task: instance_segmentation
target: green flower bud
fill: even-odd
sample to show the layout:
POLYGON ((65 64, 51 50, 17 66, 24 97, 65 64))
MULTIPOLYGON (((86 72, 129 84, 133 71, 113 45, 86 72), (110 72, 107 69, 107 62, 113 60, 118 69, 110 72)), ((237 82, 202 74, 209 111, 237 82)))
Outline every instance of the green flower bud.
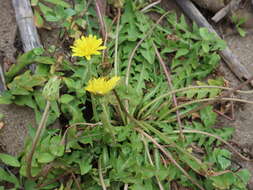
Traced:
POLYGON ((57 100, 59 97, 59 92, 60 88, 61 80, 58 76, 53 76, 53 77, 49 79, 49 80, 45 86, 43 90, 42 94, 47 100, 52 101, 57 100))

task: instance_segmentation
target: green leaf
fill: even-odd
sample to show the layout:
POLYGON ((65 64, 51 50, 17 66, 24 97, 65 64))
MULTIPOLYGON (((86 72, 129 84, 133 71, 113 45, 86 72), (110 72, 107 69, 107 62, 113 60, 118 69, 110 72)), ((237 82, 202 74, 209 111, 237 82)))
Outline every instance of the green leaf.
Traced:
POLYGON ((38 90, 34 92, 33 96, 39 109, 40 110, 42 111, 42 109, 43 111, 46 105, 46 99, 42 96, 41 95, 42 91, 41 93, 41 90, 38 90))
POLYGON ((228 168, 231 164, 230 157, 231 159, 231 152, 227 151, 229 150, 224 149, 220 149, 216 148, 213 152, 213 153, 215 156, 218 163, 221 167, 224 170, 228 168))
POLYGON ((229 189, 230 189, 231 185, 235 182, 235 175, 234 177, 233 173, 227 173, 222 175, 211 177, 210 178, 213 182, 212 184, 218 189, 224 190, 229 189))
POLYGON ((64 150, 65 148, 64 144, 61 144, 61 136, 57 135, 53 137, 52 137, 50 141, 49 149, 52 154, 59 157, 63 155, 64 154, 64 150))
POLYGON ((153 41, 150 40, 146 41, 147 42, 141 44, 142 49, 141 47, 140 51, 141 53, 146 60, 151 64, 153 64, 155 59, 155 52, 152 46, 152 42, 153 41))
POLYGON ((210 49, 209 46, 209 44, 205 42, 202 43, 202 48, 205 53, 208 53, 210 49))
POLYGON ((14 80, 10 83, 8 85, 9 89, 11 90, 12 94, 19 95, 27 95, 34 90, 33 87, 38 86, 42 86, 46 80, 45 78, 41 76, 31 75, 30 71, 26 71, 25 73, 14 78, 14 80))
POLYGON ((20 96, 17 96, 14 102, 16 104, 22 106, 26 105, 27 106, 28 106, 33 109, 36 109, 37 107, 35 100, 33 99, 31 95, 24 95, 20 96))
POLYGON ((213 126, 214 125, 216 121, 217 115, 214 111, 213 113, 213 107, 209 105, 210 106, 207 106, 204 108, 200 110, 200 117, 202 121, 205 125, 207 127, 213 126))
POLYGON ((241 37, 245 37, 247 32, 240 27, 237 27, 237 30, 241 37))
POLYGON ((37 55, 39 53, 43 52, 43 49, 41 48, 36 48, 32 50, 25 53, 18 57, 17 62, 17 63, 12 65, 8 72, 5 73, 6 79, 8 83, 18 72, 19 72, 24 68, 30 64, 34 62, 33 61, 37 55))
POLYGON ((45 0, 43 1, 49 2, 53 4, 63 6, 61 7, 69 8, 70 6, 68 3, 62 0, 45 0))
POLYGON ((37 5, 39 0, 31 0, 31 6, 36 6, 37 5))
POLYGON ((45 52, 44 48, 40 47, 36 48, 35 47, 32 51, 35 55, 40 56, 41 55, 45 52))
POLYGON ((139 32, 137 27, 136 24, 135 11, 134 13, 133 3, 131 1, 127 0, 125 7, 124 6, 125 10, 124 13, 121 18, 121 23, 124 25, 126 25, 125 29, 127 34, 127 39, 130 41, 135 41, 137 40, 139 36, 139 32))
POLYGON ((36 185, 35 181, 31 180, 26 180, 24 186, 25 189, 28 190, 37 190, 37 183, 36 185))
POLYGON ((47 163, 52 162, 55 158, 56 157, 49 153, 39 153, 38 157, 37 158, 39 163, 47 163))
POLYGON ((78 162, 79 164, 81 175, 83 175, 87 173, 92 169, 92 165, 90 164, 91 158, 86 158, 84 157, 78 162))
POLYGON ((199 30, 200 36, 201 36, 203 40, 210 41, 214 39, 215 39, 214 33, 208 32, 210 31, 206 28, 200 28, 199 30))
POLYGON ((7 172, 3 169, 0 167, 0 181, 6 181, 14 184, 16 188, 20 187, 18 179, 12 174, 7 172))
POLYGON ((145 186, 142 184, 135 184, 131 186, 131 190, 147 190, 145 186))
POLYGON ((0 153, 0 160, 7 165, 15 167, 20 167, 20 164, 18 160, 16 160, 18 159, 10 155, 6 154, 0 153))
POLYGON ((245 187, 248 183, 251 177, 251 173, 246 169, 243 169, 237 172, 236 173, 237 177, 238 176, 236 185, 240 188, 245 188, 245 187))
POLYGON ((68 94, 65 94, 60 97, 60 102, 64 104, 69 104, 67 103, 71 102, 74 98, 75 97, 68 94))
MULTIPOLYGON (((69 17, 71 17, 75 15, 76 13, 76 11, 75 10, 71 8, 68 8, 64 10, 65 14, 69 17)), ((85 20, 83 19, 80 19, 79 22, 80 24, 80 20, 82 20, 85 24, 85 20)))
POLYGON ((56 62, 54 58, 46 56, 37 56, 34 60, 34 62, 45 64, 49 64, 50 65, 55 64, 55 62, 56 62))
POLYGON ((175 57, 176 58, 178 58, 185 55, 189 53, 189 50, 187 49, 179 49, 176 54, 175 57))
POLYGON ((10 104, 14 101, 11 99, 15 99, 14 98, 11 94, 11 93, 7 91, 5 91, 1 93, 0 96, 0 104, 10 104))
POLYGON ((53 9, 47 6, 40 2, 38 3, 40 4, 38 4, 40 8, 40 9, 45 16, 48 12, 53 12, 53 9))

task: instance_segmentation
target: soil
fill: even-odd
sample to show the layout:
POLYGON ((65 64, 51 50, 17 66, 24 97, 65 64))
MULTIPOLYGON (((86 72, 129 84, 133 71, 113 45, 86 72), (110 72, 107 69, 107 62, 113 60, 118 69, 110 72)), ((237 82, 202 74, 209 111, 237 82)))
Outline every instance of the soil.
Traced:
MULTIPOLYGON (((252 158, 253 158, 253 104, 246 104, 244 105, 237 105, 235 111, 235 121, 230 121, 220 117, 219 126, 229 126, 235 128, 235 133, 232 140, 239 148, 240 146, 241 151, 252 158)), ((249 71, 249 73, 253 73, 253 53, 252 55, 253 47, 253 34, 250 34, 245 37, 241 37, 238 35, 231 36, 226 38, 227 43, 230 48, 234 54, 238 56, 239 60, 244 64, 249 71)), ((240 83, 228 69, 223 64, 221 69, 225 75, 225 79, 228 80, 231 87, 237 87, 240 83)), ((251 180, 249 186, 249 190, 253 189, 253 162, 242 162, 239 158, 235 156, 234 159, 239 162, 243 168, 247 168, 252 174, 251 180)), ((247 99, 253 101, 253 91, 252 94, 244 95, 240 95, 240 98, 247 99)), ((252 88, 248 87, 243 90, 252 90, 252 88)))
POLYGON ((14 15, 15 15, 13 8, 11 6, 11 1, 7 0, 1 0, 0 13, 0 37, 0 49, 1 55, 2 53, 5 58, 6 59, 10 59, 8 60, 14 61, 14 53, 16 52, 16 48, 14 47, 14 43, 17 29, 17 25, 16 24, 14 15))
MULTIPOLYGON (((14 105, 0 105, 0 113, 4 115, 3 121, 4 125, 0 130, 0 150, 10 154, 15 155, 19 154, 22 150, 25 138, 27 134, 27 126, 31 124, 31 125, 35 126, 35 119, 33 111, 27 107, 23 107, 14 105)), ((11 0, 1 0, 0 13, 0 50, 1 54, 0 59, 0 64, 13 63, 15 62, 15 54, 17 54, 17 50, 14 44, 16 44, 17 28, 14 11, 11 5, 11 0)))
POLYGON ((0 145, 2 150, 8 153, 13 155, 17 155, 22 149, 26 135, 27 135, 27 129, 28 125, 36 126, 35 125, 34 115, 33 110, 32 110, 28 108, 14 105, 0 105, 0 113, 4 115, 4 125, 2 129, 0 131, 0 145))
MULTIPOLYGON (((28 108, 12 105, 0 105, 0 113, 4 114, 4 127, 0 129, 0 153, 1 151, 16 155, 22 150, 24 140, 27 133, 27 127, 30 123, 35 127, 34 113, 28 108)), ((247 155, 253 155, 253 105, 247 105, 236 105, 235 116, 235 121, 229 121, 220 116, 219 122, 216 126, 231 126, 235 128, 235 133, 232 142, 238 146, 241 152, 247 155)), ((14 46, 16 35, 16 26, 13 9, 12 9, 10 0, 1 0, 0 13, 0 53, 4 59, 0 59, 1 64, 7 60, 13 61, 17 50, 14 46)), ((238 57, 251 73, 253 73, 253 34, 250 34, 243 38, 237 35, 233 36, 229 36, 225 39, 231 49, 238 57)), ((220 69, 226 79, 231 87, 235 87, 240 83, 222 62, 220 69)), ((240 161, 241 167, 246 167, 251 171, 253 176, 253 165, 252 163, 240 161)), ((52 42, 53 41, 46 31, 41 31, 41 35, 44 41, 52 42)), ((164 0, 163 3, 163 7, 174 8, 175 6, 172 1, 164 0)), ((247 95, 239 96, 242 98, 246 98, 253 101, 253 95, 251 94, 246 96, 247 95)), ((249 189, 253 189, 253 177, 249 185, 249 189)), ((238 157, 234 156, 234 159, 239 161, 238 157)))

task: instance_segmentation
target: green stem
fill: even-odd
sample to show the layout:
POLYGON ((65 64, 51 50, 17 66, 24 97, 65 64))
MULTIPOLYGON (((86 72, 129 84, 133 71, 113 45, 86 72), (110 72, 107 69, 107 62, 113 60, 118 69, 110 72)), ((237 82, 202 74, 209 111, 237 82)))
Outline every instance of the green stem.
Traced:
POLYGON ((102 111, 103 117, 101 118, 105 128, 107 131, 108 132, 113 136, 113 137, 115 141, 115 134, 113 128, 113 126, 111 124, 110 118, 106 105, 107 105, 104 99, 104 97, 100 97, 103 99, 100 99, 100 103, 102 107, 103 113, 102 111))
MULTIPOLYGON (((95 98, 93 94, 91 94, 91 99, 92 107, 93 115, 95 119, 95 121, 99 122, 97 121, 99 121, 98 117, 98 113, 97 112, 95 98)), ((88 73, 88 80, 91 80, 93 76, 92 75, 92 65, 91 61, 88 61, 88 67, 87 65, 88 73)))
POLYGON ((50 101, 47 101, 46 106, 41 119, 40 123, 38 127, 34 138, 32 144, 31 151, 28 156, 27 161, 27 167, 26 171, 27 175, 28 178, 33 179, 37 177, 33 177, 31 173, 32 163, 32 159, 37 145, 40 139, 41 135, 45 128, 49 113, 50 109, 50 101))
POLYGON ((96 122, 100 121, 99 120, 97 111, 96 107, 95 98, 93 94, 91 92, 91 101, 92 105, 93 115, 94 117, 96 122))
POLYGON ((117 105, 116 106, 119 112, 121 119, 122 120, 124 125, 128 124, 127 123, 126 118, 121 108, 121 107, 117 101, 117 105))
POLYGON ((99 179, 103 190, 106 190, 106 186, 104 182, 102 171, 101 163, 101 159, 100 157, 98 163, 99 175, 99 179))
POLYGON ((92 77, 92 65, 91 61, 88 61, 87 65, 88 75, 87 74, 88 78, 87 76, 88 80, 92 79, 93 75, 92 77))

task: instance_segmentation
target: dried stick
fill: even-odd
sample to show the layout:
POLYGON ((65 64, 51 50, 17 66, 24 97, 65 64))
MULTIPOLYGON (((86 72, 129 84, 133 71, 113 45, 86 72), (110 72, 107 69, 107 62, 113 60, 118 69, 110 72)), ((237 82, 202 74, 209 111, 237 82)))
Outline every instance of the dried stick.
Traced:
POLYGON ((104 16, 104 11, 102 9, 104 8, 102 7, 104 2, 105 3, 107 2, 102 0, 95 0, 95 4, 96 10, 97 13, 100 26, 102 35, 104 40, 106 36, 106 28, 105 23, 103 18, 104 16))
MULTIPOLYGON (((197 103, 206 102, 208 102, 202 105, 206 105, 204 106, 209 105, 212 103, 222 101, 233 101, 237 102, 253 104, 253 101, 246 100, 242 99, 232 98, 227 98, 223 97, 225 98, 218 98, 220 99, 214 98, 206 98, 197 100, 193 100, 183 104, 178 105, 178 106, 173 108, 167 112, 162 115, 158 120, 159 121, 163 120, 163 119, 171 113, 175 112, 175 111, 180 109, 188 105, 191 105, 197 103)), ((196 111, 194 108, 193 110, 192 110, 188 112, 187 111, 187 115, 191 114, 194 109, 194 112, 196 112, 196 111)), ((197 112, 202 106, 195 108, 198 109, 197 112)))
MULTIPOLYGON (((216 98, 215 98, 211 101, 209 101, 194 109, 184 114, 182 114, 181 113, 180 118, 183 118, 195 112, 200 110, 205 107, 213 103, 221 100, 225 97, 230 95, 234 93, 242 88, 253 80, 253 76, 251 76, 248 80, 240 84, 240 85, 233 89, 224 93, 224 94, 216 98)), ((244 100, 238 100, 241 101, 245 101, 243 102, 248 103, 248 101, 244 100)), ((231 99, 232 98, 227 98, 227 100, 234 100, 233 98, 231 99)), ((166 121, 168 122, 175 121, 173 120, 168 120, 170 121, 166 121)))
POLYGON ((163 152, 164 155, 176 166, 187 178, 200 189, 203 190, 205 190, 202 186, 195 181, 185 170, 181 167, 173 157, 169 151, 164 149, 164 147, 159 144, 156 140, 142 130, 138 128, 136 128, 134 129, 143 135, 147 138, 162 152, 163 152))
MULTIPOLYGON (((229 48, 228 46, 226 49, 220 51, 220 54, 223 59, 232 72, 242 81, 246 80, 244 79, 249 79, 251 75, 247 69, 242 65, 238 59, 232 52, 229 48)), ((188 16, 188 17, 194 21, 201 27, 206 27, 209 31, 215 33, 219 38, 219 36, 212 26, 208 23, 208 22, 196 7, 190 0, 175 0, 177 3, 183 10, 188 16)), ((253 82, 251 82, 251 86, 253 86, 253 82)))
POLYGON ((156 1, 151 3, 145 7, 140 10, 140 12, 144 12, 149 9, 162 2, 160 1, 162 0, 158 0, 156 1))
POLYGON ((122 9, 118 8, 117 22, 116 29, 116 34, 115 45, 115 49, 114 62, 115 76, 119 75, 118 74, 118 49, 119 33, 120 20, 121 16, 121 10, 122 9))
POLYGON ((6 82, 4 74, 3 65, 2 60, 3 62, 3 58, 0 54, 0 81, 1 79, 0 86, 0 92, 2 92, 6 90, 7 90, 6 82))
MULTIPOLYGON (((221 112, 217 110, 213 110, 214 112, 223 117, 231 121, 233 121, 233 118, 228 116, 224 113, 221 112)), ((232 101, 231 100, 231 102, 232 102, 232 101)))
MULTIPOLYGON (((170 89, 173 90, 173 87, 171 78, 169 69, 167 68, 157 48, 153 42, 153 46, 155 50, 156 54, 161 65, 165 74, 168 84, 170 89)), ((181 141, 182 140, 186 139, 185 138, 182 132, 182 128, 183 128, 181 120, 179 116, 179 110, 176 110, 177 121, 178 123, 180 134, 181 141)), ((178 106, 177 99, 175 93, 172 93, 173 103, 176 108, 178 106)))
MULTIPOLYGON (((253 162, 253 160, 250 159, 244 156, 240 153, 230 144, 226 141, 222 139, 222 138, 218 136, 207 132, 196 130, 183 130, 183 133, 195 133, 204 135, 216 138, 217 139, 226 145, 236 154, 242 159, 246 161, 248 161, 253 162)), ((174 131, 171 133, 180 133, 180 131, 174 131)))
POLYGON ((38 188, 41 188, 51 184, 62 178, 67 175, 72 173, 72 171, 67 171, 65 172, 59 176, 54 179, 50 180, 48 183, 40 184, 36 187, 38 188))
POLYGON ((220 21, 222 19, 229 13, 232 11, 234 11, 239 8, 239 6, 242 0, 231 0, 227 5, 216 13, 212 18, 212 20, 216 23, 220 21))
MULTIPOLYGON (((193 89, 206 88, 213 88, 226 90, 231 91, 234 89, 232 88, 217 86, 190 86, 188 87, 182 88, 174 90, 171 90, 171 91, 160 96, 151 101, 140 110, 137 116, 137 118, 141 118, 140 117, 143 113, 146 110, 153 104, 158 101, 164 98, 173 94, 173 93, 177 93, 182 92, 193 89)), ((253 90, 246 91, 242 91, 238 89, 238 90, 234 91, 237 93, 252 94, 253 92, 253 90)))
MULTIPOLYGON (((16 19, 20 33, 24 51, 26 52, 38 47, 42 47, 36 27, 34 23, 33 13, 31 8, 30 1, 31 0, 12 0, 12 3, 15 11, 16 17, 16 19)), ((35 65, 30 65, 29 68, 33 71, 35 71, 35 65)))
POLYGON ((80 185, 77 179, 76 178, 75 174, 72 172, 71 173, 72 177, 74 180, 78 189, 78 190, 82 190, 80 185))

